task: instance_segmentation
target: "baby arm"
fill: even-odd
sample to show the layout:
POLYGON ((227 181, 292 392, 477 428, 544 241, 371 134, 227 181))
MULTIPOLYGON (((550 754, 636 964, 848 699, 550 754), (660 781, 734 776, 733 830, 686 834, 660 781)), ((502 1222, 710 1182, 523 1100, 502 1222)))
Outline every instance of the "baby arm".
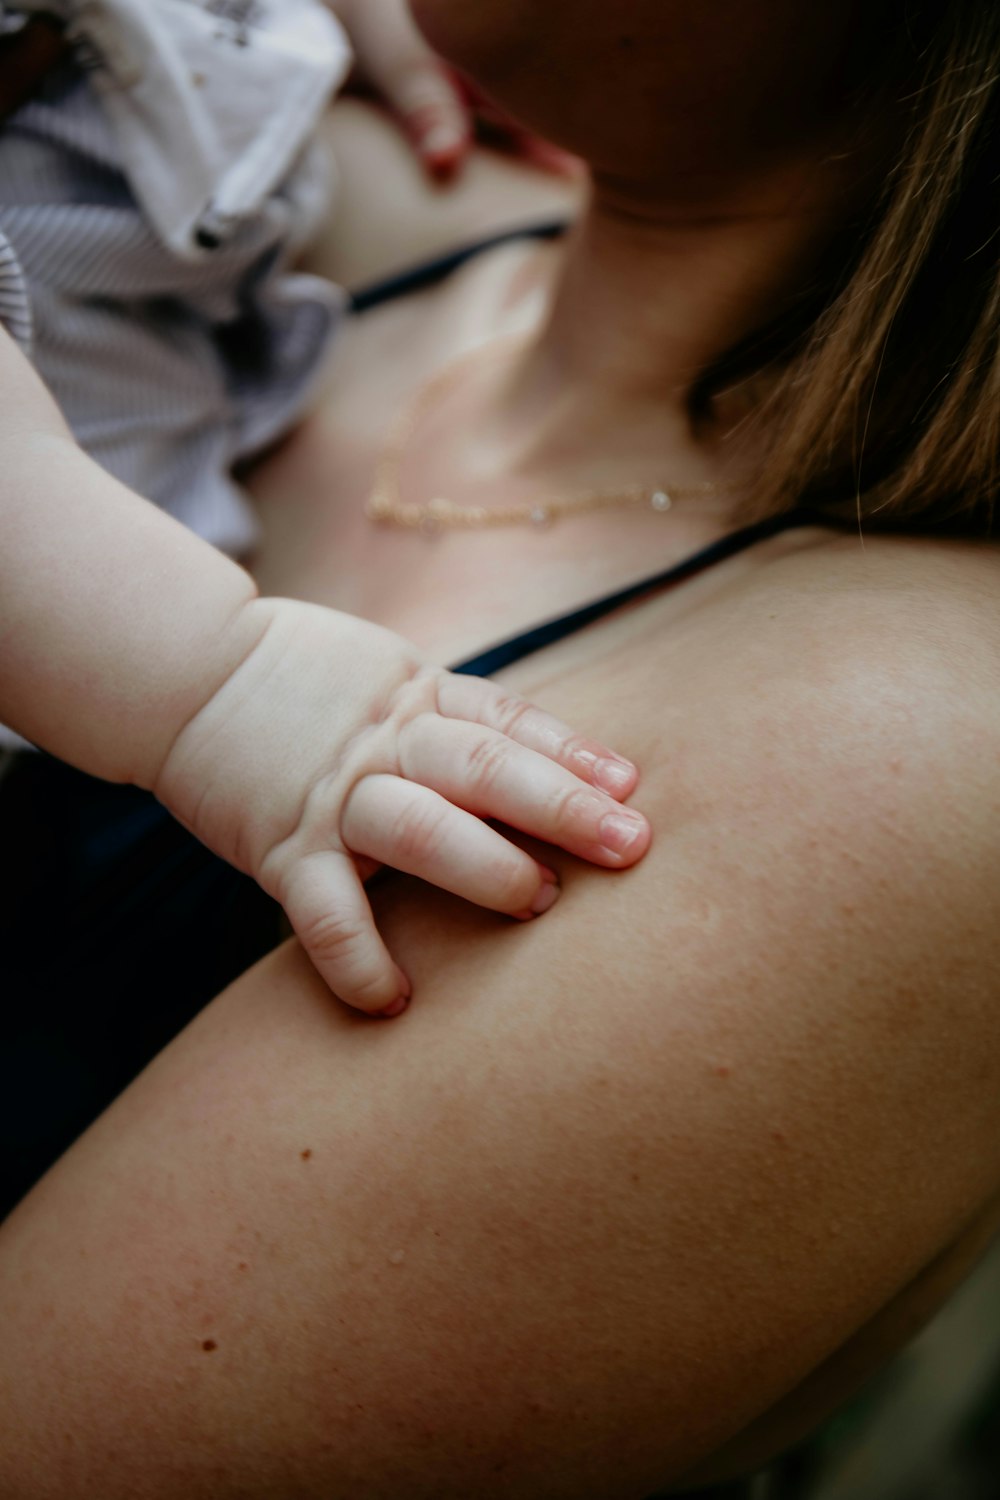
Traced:
POLYGON ((319 972, 343 999, 368 1011, 391 1014, 404 1006, 410 988, 376 934, 361 879, 383 861, 514 916, 539 914, 556 899, 554 876, 479 819, 492 816, 612 867, 632 863, 644 850, 649 832, 643 819, 615 805, 635 785, 633 767, 496 687, 442 672, 391 633, 332 611, 283 600, 261 600, 244 571, 109 477, 76 447, 48 394, 10 339, 0 333, 0 428, 5 460, 0 486, 0 717, 33 741, 90 774, 151 789, 195 835, 281 901, 319 972))

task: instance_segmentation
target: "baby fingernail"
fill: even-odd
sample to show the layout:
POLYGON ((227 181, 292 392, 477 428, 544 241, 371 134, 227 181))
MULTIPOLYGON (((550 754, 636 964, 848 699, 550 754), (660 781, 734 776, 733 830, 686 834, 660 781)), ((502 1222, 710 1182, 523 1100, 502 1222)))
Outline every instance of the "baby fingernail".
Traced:
POLYGON ((393 1019, 399 1016, 407 1009, 412 993, 412 986, 407 976, 397 967, 396 972, 399 989, 399 994, 396 1000, 382 1011, 374 1013, 378 1018, 393 1019))
POLYGON ((543 880, 529 908, 515 914, 516 919, 522 921, 530 921, 548 911, 559 899, 561 892, 557 875, 547 867, 538 865, 543 880))
POLYGON ((545 881, 540 887, 531 905, 531 911, 534 916, 542 915, 549 910, 558 900, 561 893, 559 885, 555 882, 545 881))
POLYGON ((631 853, 645 835, 646 823, 643 817, 624 808, 619 812, 608 814, 602 819, 599 827, 600 839, 603 847, 616 856, 623 857, 631 853))
POLYGON ((626 761, 607 758, 597 760, 592 773, 592 781, 603 790, 615 796, 624 795, 634 784, 636 773, 635 767, 626 761))

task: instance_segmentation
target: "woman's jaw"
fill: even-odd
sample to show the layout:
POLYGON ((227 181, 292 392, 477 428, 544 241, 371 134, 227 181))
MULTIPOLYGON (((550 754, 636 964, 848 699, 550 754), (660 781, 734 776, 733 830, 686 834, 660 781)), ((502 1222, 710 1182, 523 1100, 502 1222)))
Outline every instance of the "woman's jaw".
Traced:
POLYGON ((824 0, 803 9, 799 0, 719 0, 710 7, 672 0, 554 0, 543 6, 521 0, 416 0, 415 11, 433 43, 471 72, 506 109, 588 162, 591 178, 590 202, 571 240, 541 333, 497 398, 506 404, 490 413, 495 431, 505 424, 521 454, 532 447, 524 428, 546 413, 537 455, 565 449, 567 433, 602 435, 617 421, 627 424, 626 443, 669 441, 668 462, 686 478, 749 479, 755 460, 742 423, 738 441, 726 440, 731 417, 719 406, 712 421, 693 410, 692 395, 721 357, 787 310, 809 288, 835 229, 865 202, 879 155, 856 102, 860 93, 853 60, 863 30, 856 0, 824 0), (564 433, 553 432, 551 396, 557 391, 564 433))
POLYGON ((585 160, 597 175, 626 184, 639 198, 648 193, 682 205, 715 200, 723 193, 800 156, 804 149, 825 150, 876 47, 877 0, 742 0, 564 0, 410 0, 432 44, 525 125, 585 160))

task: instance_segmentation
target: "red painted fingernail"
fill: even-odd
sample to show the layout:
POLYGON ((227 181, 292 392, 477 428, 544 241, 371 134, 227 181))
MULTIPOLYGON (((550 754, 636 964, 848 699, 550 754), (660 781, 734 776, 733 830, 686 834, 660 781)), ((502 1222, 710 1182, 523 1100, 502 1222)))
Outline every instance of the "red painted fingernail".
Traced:
POLYGON ((465 164, 465 151, 458 151, 443 154, 422 152, 421 154, 425 169, 436 183, 449 183, 459 175, 465 164))

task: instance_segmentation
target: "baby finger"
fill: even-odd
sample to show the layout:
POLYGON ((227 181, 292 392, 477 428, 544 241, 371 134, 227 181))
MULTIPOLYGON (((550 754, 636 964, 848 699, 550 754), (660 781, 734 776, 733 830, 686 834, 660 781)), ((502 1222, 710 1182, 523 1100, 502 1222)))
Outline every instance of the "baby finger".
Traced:
POLYGON ((494 682, 460 674, 444 673, 438 691, 439 714, 452 719, 465 719, 494 729, 520 744, 545 756, 619 800, 629 796, 639 780, 635 765, 599 742, 579 735, 563 722, 494 682))
POLYGON ((316 851, 297 860, 283 881, 280 897, 286 913, 311 962, 332 991, 347 1005, 370 1014, 390 1017, 404 1010, 410 994, 410 983, 392 959, 377 932, 373 916, 360 879, 349 858, 334 851, 316 851))
POLYGON ((644 817, 633 809, 621 807, 610 795, 585 784, 560 764, 505 737, 502 733, 471 723, 443 720, 435 715, 423 715, 413 721, 400 740, 400 765, 404 775, 472 813, 498 820, 592 862, 616 869, 636 863, 649 847, 650 829, 644 817))
POLYGON ((554 904, 559 892, 555 875, 477 817, 460 809, 427 787, 390 775, 372 775, 361 780, 352 790, 341 817, 341 835, 352 852, 365 855, 489 909, 520 917, 540 915, 554 904))

